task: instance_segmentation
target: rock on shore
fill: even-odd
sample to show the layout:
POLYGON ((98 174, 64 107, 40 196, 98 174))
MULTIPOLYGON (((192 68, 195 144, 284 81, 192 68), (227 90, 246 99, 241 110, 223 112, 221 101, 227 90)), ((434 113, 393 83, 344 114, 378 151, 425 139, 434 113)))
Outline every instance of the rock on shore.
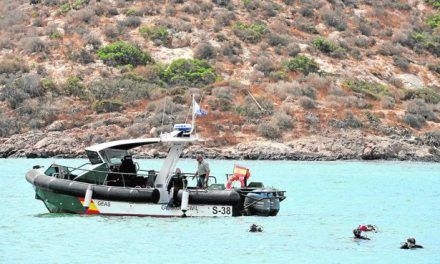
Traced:
MULTIPOLYGON (((209 158, 220 159, 280 160, 321 160, 325 161, 338 160, 400 160, 440 162, 440 149, 436 142, 429 138, 422 138, 410 136, 393 136, 389 137, 369 135, 365 136, 360 133, 337 133, 330 136, 322 135, 314 135, 282 143, 264 140, 257 140, 240 143, 236 145, 222 148, 205 147, 203 143, 188 145, 181 156, 191 158, 200 153, 209 158)), ((108 133, 104 133, 102 137, 98 135, 91 136, 78 133, 68 133, 57 131, 50 131, 46 133, 40 132, 31 132, 0 139, 0 158, 12 157, 46 158, 55 156, 69 158, 85 157, 84 148, 94 144, 117 139, 113 138, 104 139, 108 133)), ((166 148, 160 148, 154 149, 145 147, 139 149, 137 156, 141 158, 162 158, 166 156, 166 148)))

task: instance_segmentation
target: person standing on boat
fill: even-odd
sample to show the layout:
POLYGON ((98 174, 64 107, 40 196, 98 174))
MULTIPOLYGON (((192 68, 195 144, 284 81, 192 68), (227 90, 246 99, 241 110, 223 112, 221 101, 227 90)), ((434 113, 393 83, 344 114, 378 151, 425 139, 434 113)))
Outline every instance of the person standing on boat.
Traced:
POLYGON ((207 186, 208 181, 210 173, 210 171, 209 164, 205 161, 201 155, 197 155, 196 159, 198 163, 198 167, 197 171, 194 176, 195 177, 197 177, 197 187, 200 188, 206 188, 207 186))

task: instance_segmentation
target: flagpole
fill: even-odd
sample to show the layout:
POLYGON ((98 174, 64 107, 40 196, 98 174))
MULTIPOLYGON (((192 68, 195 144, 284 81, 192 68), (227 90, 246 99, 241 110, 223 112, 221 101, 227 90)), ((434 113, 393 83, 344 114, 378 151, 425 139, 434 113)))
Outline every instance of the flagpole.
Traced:
POLYGON ((192 134, 192 133, 195 129, 195 102, 194 93, 192 96, 192 114, 191 129, 190 134, 192 134))

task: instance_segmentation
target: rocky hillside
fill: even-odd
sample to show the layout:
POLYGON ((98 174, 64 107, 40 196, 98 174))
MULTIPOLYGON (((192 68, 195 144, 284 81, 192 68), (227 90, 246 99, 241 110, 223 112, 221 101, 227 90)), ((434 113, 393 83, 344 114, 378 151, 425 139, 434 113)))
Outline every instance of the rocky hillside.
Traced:
MULTIPOLYGON (((0 0, 0 157, 17 157, 80 156, 85 146, 114 139, 156 136, 169 128, 172 123, 185 121, 193 94, 209 114, 198 120, 198 132, 207 140, 200 145, 189 147, 184 154, 188 157, 201 150, 211 157, 262 159, 297 159, 320 160, 349 159, 387 159, 440 161, 440 2, 436 0, 189 0, 144 1, 126 0, 48 0, 14 1, 0 0)), ((164 149, 145 149, 142 154, 149 157, 162 156, 164 149)))

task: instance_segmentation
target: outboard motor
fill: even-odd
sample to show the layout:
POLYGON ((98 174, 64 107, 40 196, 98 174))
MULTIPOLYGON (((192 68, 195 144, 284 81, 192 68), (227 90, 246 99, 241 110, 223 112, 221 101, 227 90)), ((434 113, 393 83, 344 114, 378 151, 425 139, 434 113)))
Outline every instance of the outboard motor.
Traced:
POLYGON ((275 216, 279 212, 280 206, 280 201, 276 194, 277 193, 270 189, 257 189, 247 194, 244 203, 244 210, 247 215, 270 216, 275 216))

